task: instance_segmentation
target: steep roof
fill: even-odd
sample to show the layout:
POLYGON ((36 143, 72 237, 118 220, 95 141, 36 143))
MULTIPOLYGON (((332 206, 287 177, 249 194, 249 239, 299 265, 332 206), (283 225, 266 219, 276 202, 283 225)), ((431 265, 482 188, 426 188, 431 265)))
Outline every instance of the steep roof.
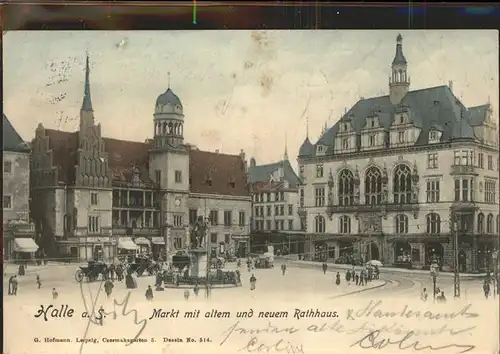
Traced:
POLYGON ((6 116, 7 115, 3 114, 3 150, 6 151, 26 153, 29 153, 30 151, 29 145, 25 142, 23 140, 6 116))
POLYGON ((294 188, 301 183, 300 179, 296 174, 288 160, 283 160, 278 162, 274 163, 249 167, 248 172, 249 178, 249 182, 253 184, 257 182, 269 182, 271 175, 277 171, 282 167, 283 169, 284 178, 288 181, 291 188, 294 188))
POLYGON ((213 152, 202 151, 194 148, 189 148, 189 165, 190 191, 194 193, 213 194, 235 196, 250 196, 246 175, 245 164, 241 156, 224 154, 213 152))
MULTIPOLYGON (((189 150, 190 166, 189 170, 192 192, 197 193, 239 196, 249 196, 249 192, 247 187, 244 162, 239 155, 228 155, 202 151, 191 148, 189 150), (211 170, 212 186, 207 183, 207 177, 211 170)), ((139 142, 108 138, 103 138, 108 156, 108 165, 112 172, 113 182, 131 182, 135 169, 139 174, 141 181, 151 183, 149 172, 149 151, 151 147, 151 142, 139 142)), ((75 180, 76 153, 78 148, 78 132, 67 132, 58 130, 46 129, 45 133, 49 138, 49 146, 53 151, 53 164, 59 168, 61 182, 72 184, 75 180)))
MULTIPOLYGON (((356 133, 360 134, 366 123, 366 117, 377 115, 383 128, 388 130, 395 118, 397 113, 403 110, 408 110, 410 121, 417 127, 422 129, 415 145, 428 145, 429 131, 433 129, 442 129, 441 142, 459 138, 475 138, 472 126, 478 122, 482 110, 478 108, 469 111, 454 95, 448 86, 440 86, 425 89, 411 91, 407 93, 400 104, 396 105, 392 104, 388 95, 360 100, 332 127, 325 132, 316 143, 330 147, 327 151, 328 154, 334 145, 334 140, 341 126, 345 121, 350 120, 356 133)), ((316 152, 313 150, 309 156, 313 156, 316 152)))

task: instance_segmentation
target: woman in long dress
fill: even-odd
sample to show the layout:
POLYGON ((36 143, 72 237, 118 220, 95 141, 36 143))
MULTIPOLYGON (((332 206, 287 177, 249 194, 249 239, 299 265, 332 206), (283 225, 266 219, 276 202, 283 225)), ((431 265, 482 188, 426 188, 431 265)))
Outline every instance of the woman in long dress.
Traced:
POLYGON ((255 276, 254 275, 253 273, 250 278, 250 289, 251 291, 255 290, 256 280, 255 276))

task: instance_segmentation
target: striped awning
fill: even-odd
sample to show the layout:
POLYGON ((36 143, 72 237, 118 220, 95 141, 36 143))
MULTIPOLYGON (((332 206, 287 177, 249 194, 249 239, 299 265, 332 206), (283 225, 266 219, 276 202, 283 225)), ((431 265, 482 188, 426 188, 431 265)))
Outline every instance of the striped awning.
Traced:
POLYGON ((15 238, 14 241, 14 251, 24 253, 31 253, 36 252, 39 248, 39 247, 32 238, 15 238))
POLYGON ((136 245, 145 245, 150 246, 151 243, 147 238, 143 237, 139 237, 134 240, 134 241, 136 245))
POLYGON ((160 245, 165 245, 165 242, 163 237, 152 237, 151 243, 152 242, 153 244, 160 245))
POLYGON ((120 237, 118 241, 118 243, 117 247, 121 249, 130 250, 137 250, 138 248, 138 246, 134 243, 130 237, 120 237))

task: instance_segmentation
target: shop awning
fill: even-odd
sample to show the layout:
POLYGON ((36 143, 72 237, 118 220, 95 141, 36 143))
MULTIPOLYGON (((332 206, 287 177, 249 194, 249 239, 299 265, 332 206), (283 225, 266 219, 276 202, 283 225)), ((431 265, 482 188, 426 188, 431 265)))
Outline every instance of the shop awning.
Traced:
POLYGON ((165 242, 163 237, 152 237, 152 240, 151 240, 153 244, 160 245, 165 245, 165 242))
POLYGON ((121 249, 130 250, 137 250, 138 248, 138 246, 133 242, 131 238, 127 237, 120 237, 118 241, 118 243, 117 247, 121 249))
POLYGON ((31 253, 36 252, 39 248, 39 247, 32 238, 15 238, 14 241, 14 251, 18 252, 27 253, 31 253))
POLYGON ((147 238, 143 237, 139 237, 137 238, 136 238, 134 242, 135 242, 136 245, 145 245, 149 246, 150 245, 150 241, 147 238))

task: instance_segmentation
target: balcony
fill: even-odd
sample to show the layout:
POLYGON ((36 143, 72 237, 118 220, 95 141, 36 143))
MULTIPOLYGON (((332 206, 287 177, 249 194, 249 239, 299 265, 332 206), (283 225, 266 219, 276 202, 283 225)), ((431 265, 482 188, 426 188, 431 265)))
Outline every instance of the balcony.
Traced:
POLYGON ((136 203, 130 202, 129 204, 125 201, 121 201, 113 200, 113 204, 112 206, 113 208, 134 209, 159 209, 159 203, 151 203, 151 202, 144 204, 140 202, 136 203))
POLYGON ((352 205, 328 205, 326 211, 328 215, 348 213, 359 212, 357 213, 376 212, 398 212, 396 211, 412 212, 416 209, 419 209, 419 204, 417 203, 398 204, 390 203, 386 203, 384 204, 372 204, 368 205, 364 204, 352 205))
POLYGON ((118 235, 143 236, 156 236, 160 235, 160 228, 148 227, 138 228, 134 228, 122 226, 113 226, 112 231, 114 236, 118 235))
POLYGON ((473 165, 452 165, 450 171, 450 175, 477 175, 475 168, 473 165))
POLYGON ((453 201, 449 209, 453 212, 457 212, 464 213, 464 212, 471 213, 475 212, 478 208, 475 202, 473 201, 453 201))

